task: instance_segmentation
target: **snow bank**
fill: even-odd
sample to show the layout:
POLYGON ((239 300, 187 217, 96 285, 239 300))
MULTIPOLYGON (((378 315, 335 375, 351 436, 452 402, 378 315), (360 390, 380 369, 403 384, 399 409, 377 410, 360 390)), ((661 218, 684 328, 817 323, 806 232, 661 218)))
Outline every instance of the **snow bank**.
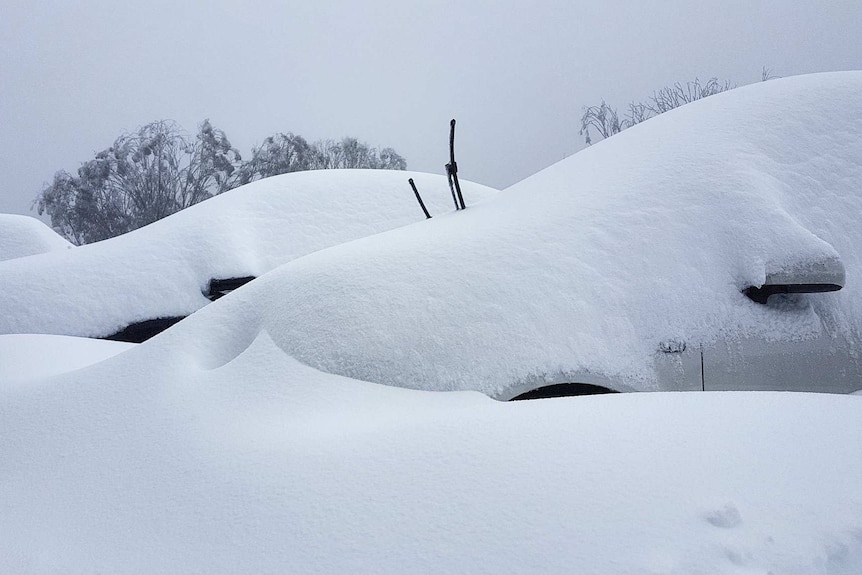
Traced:
POLYGON ((70 243, 38 219, 28 216, 8 214, 0 214, 0 261, 8 260, 51 251, 74 247, 70 243))
POLYGON ((188 327, 190 334, 210 333, 222 324, 233 326, 214 347, 241 347, 265 329, 285 352, 319 370, 369 381, 430 390, 474 389, 495 396, 519 380, 553 381, 586 373, 604 376, 619 389, 655 389, 655 356, 662 341, 684 341, 694 348, 745 337, 782 341, 821 337, 824 332, 858 350, 862 328, 862 195, 862 72, 793 77, 741 88, 671 111, 589 148, 468 209, 312 254, 276 270, 236 297, 243 301, 219 307, 188 327), (846 287, 838 292, 798 297, 783 307, 754 304, 740 290, 762 284, 767 274, 799 264, 839 258, 846 268, 846 287))
MULTIPOLYGON (((146 343, 83 369, 0 389, 0 571, 14 573, 468 573, 857 574, 862 570, 862 402, 855 396, 772 393, 625 394, 504 403, 473 392, 435 393, 378 385, 316 370, 310 364, 387 383, 439 388, 492 390, 506 377, 585 365, 623 376, 646 372, 656 339, 674 335, 698 342, 739 333, 781 338, 826 328, 851 337, 859 334, 859 231, 849 223, 857 216, 862 144, 862 74, 837 74, 777 81, 717 96, 626 131, 468 210, 316 252, 291 261, 193 315, 146 343), (847 267, 847 287, 841 292, 802 299, 791 315, 747 301, 739 288, 798 258, 838 255, 847 267)), ((196 246, 202 262, 221 262, 218 273, 250 273, 276 263, 268 250, 229 250, 259 259, 235 261, 196 246)), ((155 232, 146 253, 194 267, 196 251, 175 250, 155 232)), ((245 226, 229 235, 234 245, 259 246, 263 229, 245 226)), ((201 265, 189 281, 196 290, 211 268, 201 265)), ((106 245, 134 248, 135 241, 123 240, 106 245)), ((138 255, 130 273, 147 263, 138 255)))
POLYGON ((180 354, 164 343, 176 327, 142 345, 84 370, 0 391, 0 572, 37 574, 50 573, 476 573, 741 574, 770 572, 791 575, 862 573, 862 402, 855 396, 767 393, 629 394, 504 403, 473 393, 429 393, 376 385, 317 372, 284 354, 264 331, 226 365, 217 366, 180 354))
POLYGON ((134 347, 134 344, 120 342, 77 337, 34 334, 15 334, 11 335, 0 335, 0 386, 5 382, 36 379, 76 370, 99 362, 134 347))
MULTIPOLYGON (((131 323, 159 317, 186 316, 210 302, 202 293, 210 279, 260 275, 279 265, 319 249, 425 219, 407 181, 412 176, 432 216, 454 210, 445 176, 398 171, 360 170, 328 170, 287 174, 255 182, 216 197, 131 233, 66 252, 51 253, 24 261, 0 262, 0 333, 45 333, 97 337, 111 334, 131 323)), ((492 189, 465 181, 464 194, 473 203, 494 194, 492 189)))

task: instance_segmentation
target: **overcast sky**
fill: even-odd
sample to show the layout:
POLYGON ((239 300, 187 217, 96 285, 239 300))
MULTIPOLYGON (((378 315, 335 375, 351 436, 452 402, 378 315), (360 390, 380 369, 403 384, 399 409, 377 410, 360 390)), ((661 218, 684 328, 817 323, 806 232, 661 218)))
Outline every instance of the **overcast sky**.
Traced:
POLYGON ((447 157, 448 120, 458 119, 457 152, 461 177, 501 188, 511 184, 581 149, 578 122, 583 106, 606 100, 620 107, 674 81, 715 76, 743 85, 759 80, 762 65, 783 76, 822 71, 862 69, 862 4, 861 0, 581 1, 326 1, 145 0, 141 2, 0 0, 0 212, 29 213, 32 199, 59 168, 72 172, 122 133, 157 119, 174 119, 190 132, 206 117, 245 155, 271 133, 292 131, 311 140, 351 135, 378 147, 392 146, 407 159, 409 169, 442 173, 447 157))

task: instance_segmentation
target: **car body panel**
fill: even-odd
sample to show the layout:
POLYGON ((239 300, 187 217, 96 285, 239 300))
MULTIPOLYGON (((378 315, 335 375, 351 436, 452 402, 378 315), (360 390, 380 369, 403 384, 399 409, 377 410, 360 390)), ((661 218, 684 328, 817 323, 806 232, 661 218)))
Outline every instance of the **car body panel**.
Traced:
POLYGON ((733 341, 723 341, 704 349, 704 389, 708 391, 735 390, 754 390, 759 391, 774 390, 837 393, 849 393, 862 389, 862 354, 855 351, 859 349, 841 335, 830 335, 824 331, 814 338, 795 341, 770 341, 759 338, 743 338, 733 341))

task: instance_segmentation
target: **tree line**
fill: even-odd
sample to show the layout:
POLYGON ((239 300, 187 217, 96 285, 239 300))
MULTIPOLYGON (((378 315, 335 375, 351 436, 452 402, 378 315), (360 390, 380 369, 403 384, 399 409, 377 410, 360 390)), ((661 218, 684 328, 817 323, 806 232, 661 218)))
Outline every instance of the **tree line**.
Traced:
POLYGON ((72 242, 79 245, 113 237, 141 227, 228 190, 270 176, 305 170, 350 168, 406 170, 406 160, 391 148, 376 149, 352 137, 308 143, 303 137, 290 133, 277 133, 252 149, 251 158, 244 160, 222 130, 215 128, 207 119, 200 124, 195 135, 189 135, 175 122, 163 120, 153 122, 118 137, 112 145, 81 165, 74 175, 61 169, 33 201, 39 215, 47 213, 55 230, 72 242))
MULTIPOLYGON (((39 214, 48 214, 55 229, 74 244, 91 243, 134 230, 227 190, 270 176, 305 170, 352 168, 406 170, 406 160, 391 148, 377 149, 348 136, 339 141, 323 140, 310 143, 301 136, 290 133, 277 133, 265 139, 262 144, 253 148, 250 159, 244 161, 222 130, 214 128, 208 120, 201 123, 193 137, 185 133, 176 123, 162 120, 150 123, 133 132, 120 135, 110 147, 96 154, 93 159, 83 163, 74 175, 63 170, 56 173, 52 182, 45 186, 33 203, 39 214)), ((584 107, 579 132, 590 145, 594 135, 607 138, 648 119, 685 104, 735 88, 735 84, 712 77, 704 83, 697 79, 664 87, 644 101, 630 103, 622 114, 603 100, 599 105, 584 107)), ((762 82, 776 77, 764 66, 761 76, 762 82)))
MULTIPOLYGON (((738 87, 729 81, 713 77, 702 83, 698 78, 684 83, 678 82, 655 91, 651 97, 644 101, 630 103, 621 116, 618 109, 607 104, 603 99, 599 105, 584 106, 580 124, 580 135, 584 136, 586 145, 592 144, 592 134, 596 134, 605 139, 639 123, 678 107, 738 87)), ((770 69, 764 66, 761 71, 761 81, 767 81, 776 78, 770 69)))

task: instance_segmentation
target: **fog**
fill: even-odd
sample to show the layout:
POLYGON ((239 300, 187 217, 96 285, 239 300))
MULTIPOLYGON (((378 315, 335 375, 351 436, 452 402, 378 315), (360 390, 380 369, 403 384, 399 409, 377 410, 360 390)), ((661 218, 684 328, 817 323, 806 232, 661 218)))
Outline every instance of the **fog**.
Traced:
POLYGON ((805 1, 777 0, 668 1, 649 3, 631 1, 435 2, 265 1, 250 3, 224 0, 138 3, 0 0, 0 212, 32 214, 31 201, 58 169, 73 171, 123 132, 158 119, 173 119, 191 133, 206 118, 223 130, 245 156, 269 134, 292 131, 310 140, 354 136, 374 146, 391 146, 407 159, 409 169, 441 173, 447 160, 448 120, 457 117, 460 177, 503 188, 583 148, 578 128, 583 107, 605 100, 621 108, 672 82, 716 76, 741 85, 758 81, 765 65, 777 76, 862 68, 862 4, 856 0, 805 1))

